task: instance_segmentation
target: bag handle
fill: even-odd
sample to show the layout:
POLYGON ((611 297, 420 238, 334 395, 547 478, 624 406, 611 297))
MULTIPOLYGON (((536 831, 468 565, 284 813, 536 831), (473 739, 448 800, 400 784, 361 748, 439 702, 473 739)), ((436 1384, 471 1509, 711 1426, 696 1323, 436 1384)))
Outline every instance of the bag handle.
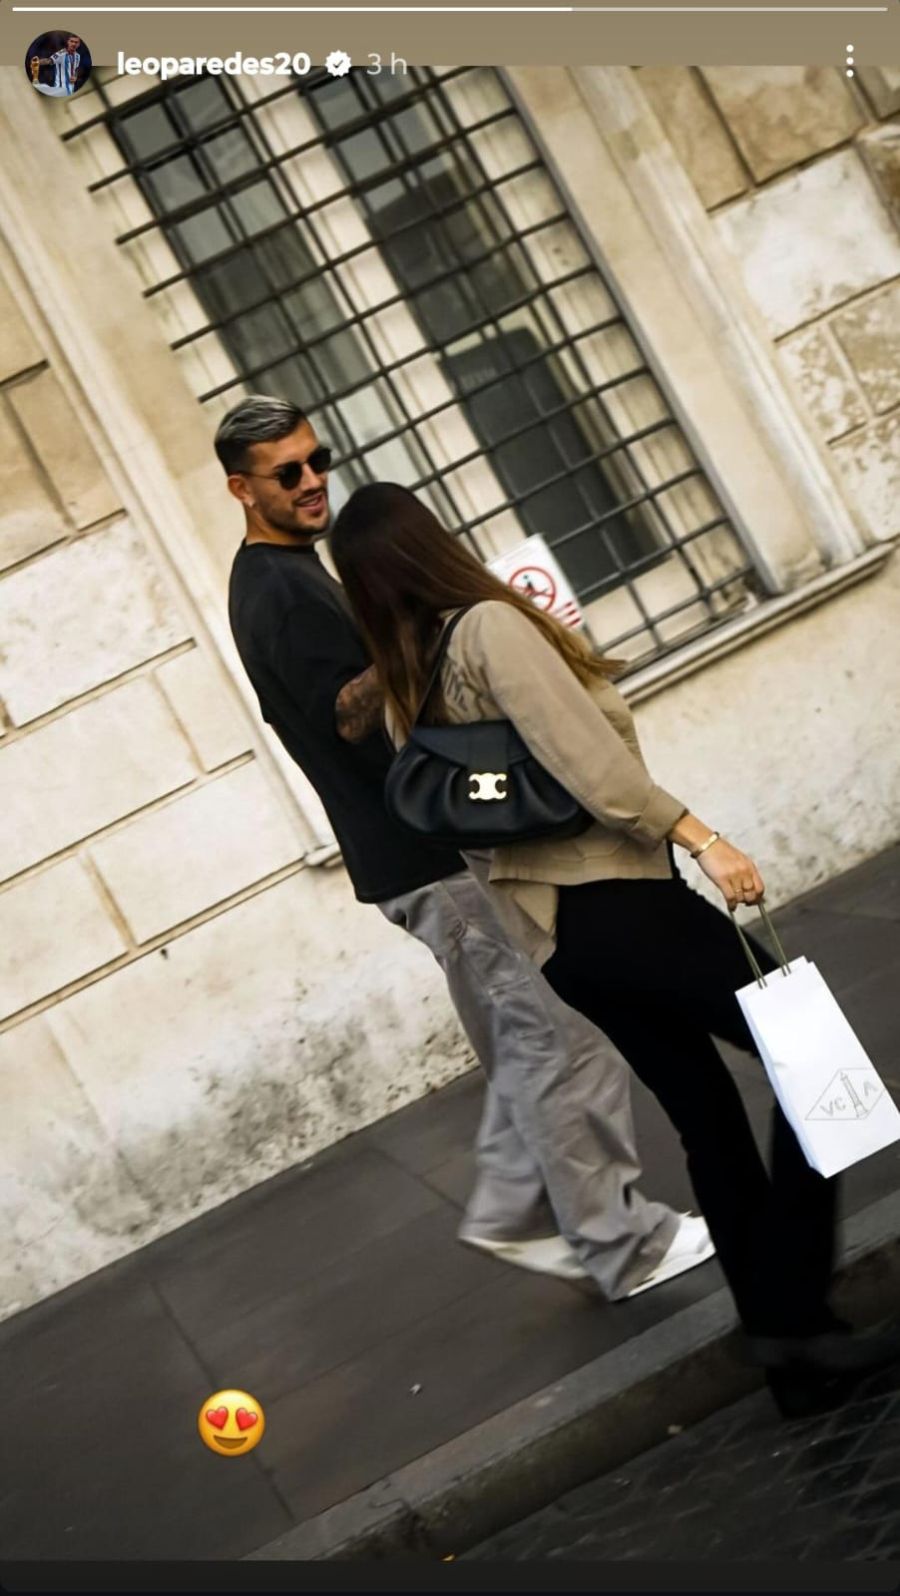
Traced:
MULTIPOLYGON (((759 986, 765 987, 767 983, 751 945, 735 916, 735 911, 732 907, 729 912, 754 976, 759 986)), ((787 957, 764 904, 760 902, 758 906, 767 932, 771 938, 779 957, 781 972, 784 977, 790 974, 787 957)))
POLYGON ((439 642, 437 651, 430 676, 416 712, 413 724, 418 723, 437 681, 440 670, 443 664, 452 634, 456 627, 468 610, 469 605, 457 611, 445 624, 439 642))

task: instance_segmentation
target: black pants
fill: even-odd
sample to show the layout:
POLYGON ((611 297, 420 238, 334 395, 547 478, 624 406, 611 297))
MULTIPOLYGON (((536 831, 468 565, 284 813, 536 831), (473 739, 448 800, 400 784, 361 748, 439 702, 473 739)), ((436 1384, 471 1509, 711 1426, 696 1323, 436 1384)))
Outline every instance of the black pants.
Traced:
MULTIPOLYGON (((556 951, 542 972, 561 998, 602 1028, 663 1107, 681 1137, 692 1182, 745 1329, 751 1334, 810 1335, 830 1325, 827 1294, 833 1268, 837 1183, 812 1171, 777 1104, 772 1121, 771 1176, 760 1157, 737 1087, 710 1036, 710 1032, 751 1053, 756 1051, 734 993, 753 977, 729 917, 712 906, 677 875, 671 880, 608 880, 560 889, 556 951)), ((764 973, 778 968, 771 955, 755 939, 752 944, 764 973)))

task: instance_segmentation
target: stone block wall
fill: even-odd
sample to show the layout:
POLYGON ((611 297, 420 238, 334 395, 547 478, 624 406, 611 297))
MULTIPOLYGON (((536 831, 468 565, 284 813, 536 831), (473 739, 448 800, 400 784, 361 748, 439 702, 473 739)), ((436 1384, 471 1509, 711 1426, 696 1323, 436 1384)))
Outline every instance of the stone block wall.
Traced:
POLYGON ((851 81, 839 67, 648 67, 636 69, 639 81, 732 257, 816 433, 828 446, 853 504, 873 539, 890 539, 900 531, 900 68, 860 69, 851 81))

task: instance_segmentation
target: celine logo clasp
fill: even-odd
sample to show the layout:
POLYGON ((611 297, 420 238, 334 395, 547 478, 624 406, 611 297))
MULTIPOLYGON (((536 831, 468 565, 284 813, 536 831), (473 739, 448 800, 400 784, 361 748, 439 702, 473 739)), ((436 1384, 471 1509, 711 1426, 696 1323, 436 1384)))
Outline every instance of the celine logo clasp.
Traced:
POLYGON ((507 772, 469 772, 470 787, 468 797, 473 800, 495 801, 507 798, 508 794, 506 788, 507 772))

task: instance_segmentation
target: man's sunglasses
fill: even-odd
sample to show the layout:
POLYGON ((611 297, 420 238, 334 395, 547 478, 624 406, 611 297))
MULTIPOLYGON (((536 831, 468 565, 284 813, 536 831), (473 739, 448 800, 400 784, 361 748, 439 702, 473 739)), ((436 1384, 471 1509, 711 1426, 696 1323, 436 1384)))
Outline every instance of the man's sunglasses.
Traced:
POLYGON ((288 491, 295 489, 301 482, 304 469, 308 466, 314 474, 321 475, 327 472, 332 464, 333 452, 329 446, 320 445, 303 461, 288 461, 271 474, 244 472, 243 475, 264 476, 266 480, 276 480, 281 488, 288 491))

